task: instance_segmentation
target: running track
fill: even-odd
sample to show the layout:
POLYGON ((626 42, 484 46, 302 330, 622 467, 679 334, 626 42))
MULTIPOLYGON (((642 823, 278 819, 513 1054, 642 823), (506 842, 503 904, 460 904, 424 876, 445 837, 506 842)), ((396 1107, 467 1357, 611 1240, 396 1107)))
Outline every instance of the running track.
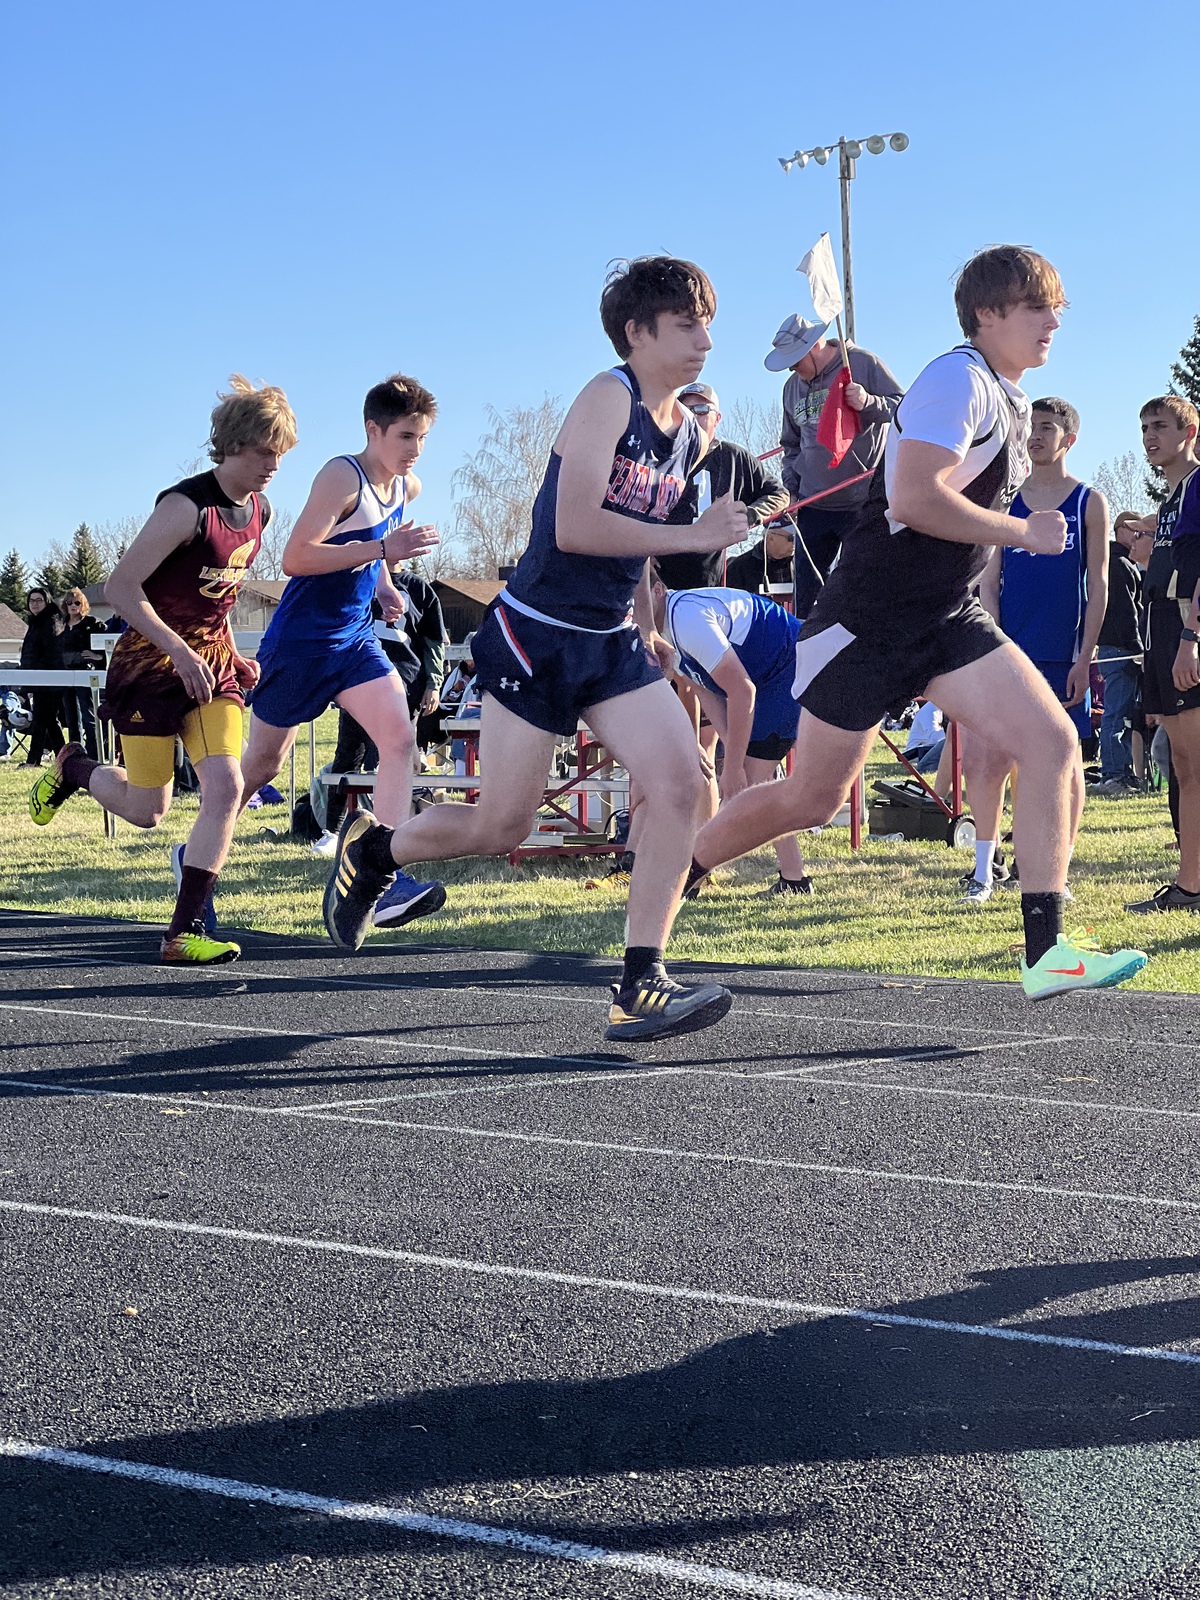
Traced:
POLYGON ((154 935, 132 924, 0 913, 0 1232, 4 1265, 0 1346, 0 1584, 17 1597, 665 1597, 735 1594, 869 1600, 1193 1600, 1200 1588, 1200 1000, 1118 992, 1027 1006, 1016 987, 762 969, 726 971, 736 1008, 717 1030, 634 1052, 601 1043, 603 961, 375 943, 349 961, 318 943, 248 934, 242 963, 203 974, 152 965, 154 935))

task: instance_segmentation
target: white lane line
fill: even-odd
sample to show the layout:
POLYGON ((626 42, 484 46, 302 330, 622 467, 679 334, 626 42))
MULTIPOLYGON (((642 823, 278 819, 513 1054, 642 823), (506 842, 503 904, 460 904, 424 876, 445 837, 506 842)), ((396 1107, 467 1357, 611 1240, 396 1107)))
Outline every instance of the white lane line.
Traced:
POLYGON ((823 1086, 929 1096, 1038 1106, 1059 1109, 1073 1109, 1191 1120, 1200 1120, 1200 1110, 1194 1110, 1044 1096, 1009 1094, 996 1091, 965 1090, 869 1080, 809 1079, 798 1073, 774 1075, 784 1081, 816 1082, 823 1086))
POLYGON ((214 1111, 229 1111, 276 1118, 289 1117, 312 1121, 541 1146, 599 1151, 659 1159, 810 1173, 824 1176, 991 1192, 1006 1192, 1200 1213, 1200 1202, 1130 1193, 1092 1190, 1000 1180, 957 1178, 944 1175, 790 1160, 779 1158, 574 1138, 461 1125, 415 1122, 377 1116, 352 1115, 300 1106, 275 1107, 128 1091, 118 1091, 49 1084, 24 1085, 21 1080, 2 1078, 0 1086, 30 1087, 39 1092, 105 1099, 131 1099, 160 1104, 164 1101, 214 1111))
MULTIPOLYGON (((843 1064, 867 1066, 897 1063, 953 1061, 966 1057, 976 1057, 984 1054, 1023 1048, 1028 1044, 1045 1045, 1060 1045, 1080 1042, 1072 1037, 1039 1037, 1034 1039, 1006 1040, 985 1044, 930 1046, 857 1061, 829 1061, 824 1064, 832 1069, 843 1064)), ((752 1080, 788 1079, 816 1069, 783 1068, 739 1075, 752 1080)))
POLYGON ((562 1061, 582 1065, 599 1065, 599 1058, 529 1052, 497 1051, 466 1045, 450 1045, 429 1041, 414 1042, 363 1033, 329 1033, 317 1031, 206 1022, 188 1019, 175 1019, 117 1012, 100 1012, 67 1007, 48 1007, 0 1000, 0 1009, 31 1013, 116 1021, 129 1021, 168 1027, 253 1035, 321 1040, 347 1044, 357 1043, 402 1050, 432 1049, 485 1059, 562 1061))
MULTIPOLYGON (((289 1105, 286 1109, 290 1112, 358 1108, 418 1100, 511 1092, 530 1088, 587 1085, 614 1081, 626 1082, 650 1077, 673 1076, 692 1073, 693 1068, 662 1066, 639 1071, 631 1070, 541 1078, 526 1082, 482 1085, 411 1092, 370 1098, 289 1105)), ((728 1076, 725 1072, 711 1075, 728 1076)))
MULTIPOLYGON (((1200 1213, 1200 1202, 1122 1192, 1097 1191, 1011 1181, 959 1178, 936 1174, 800 1161, 781 1158, 625 1143, 455 1125, 403 1121, 381 1117, 339 1117, 336 1113, 316 1112, 308 1120, 355 1123, 418 1132, 517 1143, 714 1164, 810 1173, 825 1176, 954 1188, 990 1192, 994 1191, 1123 1204, 1200 1213)), ((287 1114, 306 1119, 305 1108, 288 1108, 287 1114)))
POLYGON ((712 1589, 793 1600, 867 1600, 863 1596, 732 1570, 635 1552, 617 1551, 554 1538, 515 1528, 496 1526, 437 1516, 393 1505, 345 1500, 37 1444, 20 1439, 0 1438, 0 1456, 22 1459, 247 1502, 257 1502, 342 1520, 392 1526, 419 1534, 524 1552, 530 1555, 672 1579, 712 1589))
POLYGON ((876 1325, 918 1328, 936 1332, 1136 1358, 1144 1358, 1200 1367, 1200 1353, 1149 1346, 1135 1346, 1038 1332, 1011 1326, 963 1323, 888 1312, 623 1279, 597 1277, 307 1237, 272 1233, 30 1202, 0 1199, 0 1210, 23 1214, 114 1224, 135 1229, 225 1239, 324 1253, 390 1261, 493 1277, 628 1294, 640 1297, 727 1306, 821 1318, 833 1318, 876 1325))

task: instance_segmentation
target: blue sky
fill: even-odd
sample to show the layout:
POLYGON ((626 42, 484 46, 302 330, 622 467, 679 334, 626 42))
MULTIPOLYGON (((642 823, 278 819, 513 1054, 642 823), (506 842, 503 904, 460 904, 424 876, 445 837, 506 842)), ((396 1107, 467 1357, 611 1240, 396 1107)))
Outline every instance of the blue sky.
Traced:
POLYGON ((957 336, 950 293, 954 270, 981 245, 1029 242, 1059 265, 1072 303, 1048 368, 1029 388, 1071 398, 1084 418, 1075 471, 1137 445, 1136 408, 1161 388, 1200 307, 1193 115, 1185 89, 1200 27, 1190 6, 1156 13, 1117 3, 1013 7, 1009 18, 956 4, 861 1, 838 11, 771 3, 672 7, 611 3, 335 7, 299 1, 85 7, 70 1, 55 9, 24 7, 10 16, 3 117, 8 156, 0 544, 33 555, 77 525, 141 513, 203 445, 208 411, 231 370, 284 385, 299 417, 300 443, 281 469, 272 498, 296 513, 321 462, 361 444, 361 399, 369 384, 396 368, 420 377, 442 404, 423 462, 425 516, 450 524, 450 475, 487 426, 484 408, 571 394, 610 360, 595 308, 609 260, 663 249, 696 259, 712 274, 720 300, 707 376, 723 396, 776 404, 780 383, 761 366, 778 322, 809 303, 795 263, 824 228, 839 240, 834 166, 783 175, 776 157, 838 137, 905 130, 910 150, 861 160, 853 197, 858 337, 906 381, 957 336))

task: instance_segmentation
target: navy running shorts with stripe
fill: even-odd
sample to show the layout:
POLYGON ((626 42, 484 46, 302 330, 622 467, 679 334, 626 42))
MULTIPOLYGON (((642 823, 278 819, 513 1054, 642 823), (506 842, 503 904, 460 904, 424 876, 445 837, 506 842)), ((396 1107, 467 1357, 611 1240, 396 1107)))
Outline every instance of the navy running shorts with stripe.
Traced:
POLYGON ((374 637, 346 647, 332 649, 320 656, 298 656, 279 649, 258 657, 261 678, 248 698, 254 717, 269 725, 282 728, 298 726, 319 717, 341 692, 397 672, 374 637))
POLYGON ((664 679, 657 663, 651 662, 638 629, 632 626, 614 633, 593 634, 541 622, 494 600, 474 637, 472 650, 478 686, 528 724, 559 735, 575 734, 581 716, 587 708, 664 679))

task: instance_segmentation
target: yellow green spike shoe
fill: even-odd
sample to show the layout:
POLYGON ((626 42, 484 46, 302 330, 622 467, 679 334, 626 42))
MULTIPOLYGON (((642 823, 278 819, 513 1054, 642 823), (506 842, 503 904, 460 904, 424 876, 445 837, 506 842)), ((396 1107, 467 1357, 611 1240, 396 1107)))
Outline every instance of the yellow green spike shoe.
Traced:
POLYGON ((51 822, 64 802, 76 792, 78 786, 67 782, 62 773, 63 762, 69 757, 83 753, 82 746, 75 741, 62 747, 32 787, 29 799, 30 814, 34 823, 43 826, 51 822))
POLYGON ((1128 949, 1107 953, 1100 949, 1091 938, 1088 930, 1080 928, 1058 936, 1056 943, 1030 968, 1022 958, 1021 965, 1022 985, 1027 998, 1035 1001, 1074 991, 1113 987, 1128 981, 1146 966, 1148 959, 1143 952, 1128 949))
POLYGON ((236 942, 219 940, 205 935, 201 921, 197 920, 189 930, 170 938, 164 937, 161 947, 161 961, 166 964, 184 964, 211 965, 228 963, 238 959, 242 949, 236 942))

